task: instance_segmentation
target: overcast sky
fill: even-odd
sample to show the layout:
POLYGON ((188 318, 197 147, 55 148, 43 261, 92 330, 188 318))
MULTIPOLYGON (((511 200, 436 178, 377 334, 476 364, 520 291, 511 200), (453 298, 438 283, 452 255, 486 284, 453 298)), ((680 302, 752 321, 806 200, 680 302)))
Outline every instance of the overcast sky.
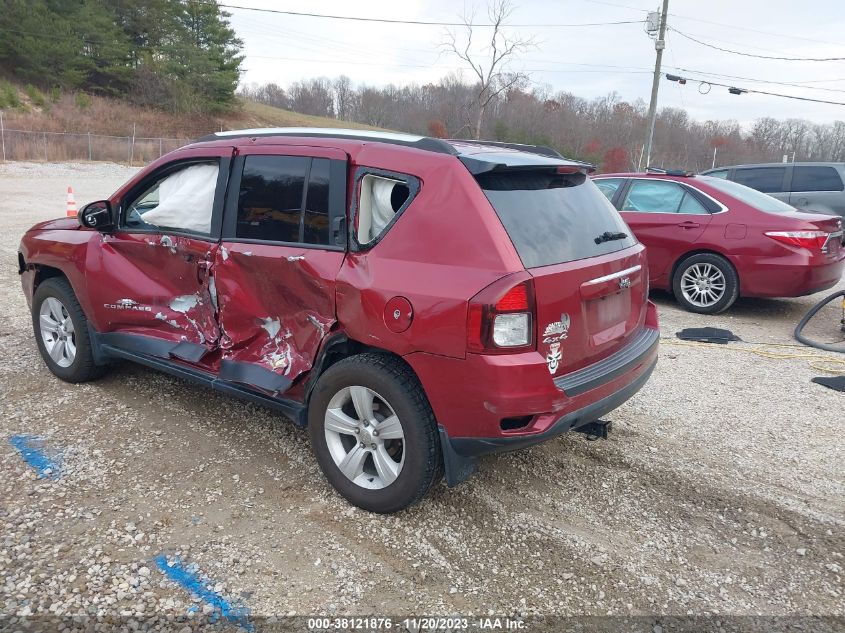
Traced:
MULTIPOLYGON (((274 82, 284 86, 298 79, 345 74, 357 84, 382 85, 432 82, 461 67, 461 61, 441 51, 447 27, 372 23, 274 14, 227 8, 232 14, 231 22, 244 44, 244 83, 274 82)), ((669 27, 715 46, 763 56, 815 58, 845 57, 845 0, 706 0, 669 0, 669 27)), ((623 100, 649 99, 655 54, 654 45, 641 23, 586 27, 527 26, 510 28, 512 34, 536 39, 536 46, 513 62, 513 69, 530 71, 532 82, 588 98, 603 96, 615 90, 623 100)), ((689 40, 670 30, 663 59, 664 71, 746 88, 845 103, 845 62, 786 61, 762 59, 721 52, 689 40)), ((662 80, 658 105, 683 107, 696 119, 735 119, 746 125, 763 116, 782 118, 799 117, 822 123, 845 119, 845 105, 828 105, 756 94, 730 95, 726 88, 702 85, 691 80, 684 86, 662 80)), ((355 3, 339 0, 306 3, 289 0, 222 0, 222 4, 338 15, 453 22, 458 19, 465 5, 458 0, 371 0, 355 3)), ((657 9, 660 0, 515 0, 510 24, 543 25, 644 20, 647 11, 657 9)), ((475 21, 487 21, 485 1, 475 0, 475 21)), ((492 29, 478 28, 478 40, 482 40, 492 29)))

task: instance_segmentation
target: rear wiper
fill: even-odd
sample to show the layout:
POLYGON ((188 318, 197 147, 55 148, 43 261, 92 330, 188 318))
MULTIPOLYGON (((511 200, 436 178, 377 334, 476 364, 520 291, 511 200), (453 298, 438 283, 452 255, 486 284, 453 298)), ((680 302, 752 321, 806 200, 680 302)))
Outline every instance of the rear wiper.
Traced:
POLYGON ((628 237, 627 233, 621 232, 614 232, 606 231, 594 239, 596 244, 600 244, 606 242, 624 239, 628 237))

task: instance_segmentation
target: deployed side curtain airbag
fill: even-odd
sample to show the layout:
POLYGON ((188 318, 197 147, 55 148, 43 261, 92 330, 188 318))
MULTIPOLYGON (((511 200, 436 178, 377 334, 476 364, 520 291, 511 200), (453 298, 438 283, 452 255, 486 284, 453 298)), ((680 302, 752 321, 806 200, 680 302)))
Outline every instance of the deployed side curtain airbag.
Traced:
POLYGON ((358 241, 362 244, 366 244, 378 238, 393 219, 396 213, 406 201, 409 195, 408 185, 401 181, 368 174, 361 180, 361 187, 358 224, 358 241))
POLYGON ((395 211, 391 202, 391 196, 394 188, 398 183, 394 181, 375 177, 372 181, 372 216, 371 239, 377 238, 393 218, 395 211))
POLYGON ((161 181, 158 192, 159 202, 156 207, 143 213, 143 221, 149 224, 166 228, 186 230, 206 234, 211 233, 211 220, 213 204, 219 168, 217 164, 202 164, 188 167, 173 174, 161 181))

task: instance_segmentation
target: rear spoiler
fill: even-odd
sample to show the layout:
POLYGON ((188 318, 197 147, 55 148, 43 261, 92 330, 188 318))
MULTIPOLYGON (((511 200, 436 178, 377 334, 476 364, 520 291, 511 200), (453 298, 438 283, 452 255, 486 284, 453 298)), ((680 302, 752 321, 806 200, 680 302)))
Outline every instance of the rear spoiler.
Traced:
POLYGON ((577 171, 586 175, 594 172, 597 168, 592 164, 560 158, 556 159, 530 155, 523 153, 504 154, 498 153, 494 154, 488 154, 458 155, 459 159, 471 173, 475 176, 495 171, 521 171, 558 169, 561 173, 577 171))

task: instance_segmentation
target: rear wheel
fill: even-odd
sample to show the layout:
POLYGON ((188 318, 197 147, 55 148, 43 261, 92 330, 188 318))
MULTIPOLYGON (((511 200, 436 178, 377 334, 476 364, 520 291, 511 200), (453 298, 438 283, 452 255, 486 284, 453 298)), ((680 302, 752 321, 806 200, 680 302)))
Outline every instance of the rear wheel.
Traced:
POLYGON ((673 291, 677 300, 686 310, 703 314, 718 314, 730 307, 738 297, 739 285, 738 277, 732 265, 722 256, 711 253, 701 253, 685 259, 678 265, 673 278, 673 291))
POLYGON ((335 489, 354 505, 373 512, 386 513, 398 511, 420 500, 442 473, 441 458, 434 417, 422 387, 414 375, 401 361, 382 354, 364 354, 339 361, 325 372, 317 384, 310 400, 308 425, 314 453, 323 472, 335 489))
POLYGON ((46 280, 39 285, 33 297, 32 306, 33 326, 39 350, 44 361, 50 371, 62 380, 74 383, 85 382, 99 377, 103 369, 95 364, 87 326, 87 320, 68 281, 64 278, 54 277, 46 280))

